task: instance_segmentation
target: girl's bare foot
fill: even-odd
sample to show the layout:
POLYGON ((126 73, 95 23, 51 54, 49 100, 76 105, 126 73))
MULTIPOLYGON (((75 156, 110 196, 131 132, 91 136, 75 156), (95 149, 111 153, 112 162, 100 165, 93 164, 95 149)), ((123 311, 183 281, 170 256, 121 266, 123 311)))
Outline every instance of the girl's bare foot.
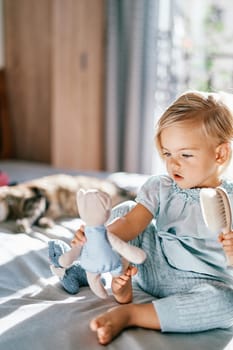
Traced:
POLYGON ((122 304, 128 303, 132 301, 133 294, 132 291, 131 277, 137 273, 137 268, 134 266, 129 266, 125 273, 123 275, 116 277, 112 279, 112 291, 116 301, 122 304))
POLYGON ((146 304, 134 304, 130 303, 130 304, 121 305, 111 309, 105 313, 97 317, 91 321, 90 326, 92 331, 96 332, 99 343, 105 345, 109 343, 118 335, 125 329, 131 327, 136 326, 145 328, 150 329, 154 329, 158 330, 161 329, 160 322, 156 311, 152 303, 146 304))
POLYGON ((130 308, 133 304, 127 304, 129 305, 124 305, 116 307, 97 317, 91 321, 90 326, 91 330, 96 332, 99 343, 104 345, 110 343, 112 339, 118 335, 122 330, 130 326, 130 308))

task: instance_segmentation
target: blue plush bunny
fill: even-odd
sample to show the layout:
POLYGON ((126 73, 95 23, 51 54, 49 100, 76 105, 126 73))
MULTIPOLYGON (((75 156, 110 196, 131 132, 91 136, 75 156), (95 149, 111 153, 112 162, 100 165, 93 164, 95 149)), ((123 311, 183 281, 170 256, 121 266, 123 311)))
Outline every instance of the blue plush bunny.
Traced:
MULTIPOLYGON (((111 207, 111 198, 107 193, 96 190, 87 190, 89 191, 80 190, 77 197, 79 211, 81 219, 85 222, 85 233, 87 240, 84 246, 78 246, 68 249, 66 248, 62 254, 54 254, 58 257, 57 262, 57 266, 65 268, 71 268, 78 262, 78 266, 81 272, 81 268, 85 270, 89 286, 98 297, 103 298, 107 298, 107 293, 101 279, 101 273, 109 272, 114 276, 122 274, 127 268, 130 262, 137 264, 141 263, 145 260, 146 256, 145 252, 139 248, 128 244, 113 234, 107 231, 105 224, 110 215, 111 207)), ((86 284, 80 271, 81 284, 86 284)), ((55 247, 53 246, 53 253, 55 247)))

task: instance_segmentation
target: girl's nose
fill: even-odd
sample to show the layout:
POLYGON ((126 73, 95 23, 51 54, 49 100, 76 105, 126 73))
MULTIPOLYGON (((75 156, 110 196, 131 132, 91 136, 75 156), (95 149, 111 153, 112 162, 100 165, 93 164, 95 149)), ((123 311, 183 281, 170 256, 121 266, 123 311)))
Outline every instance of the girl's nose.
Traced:
POLYGON ((180 167, 180 164, 178 159, 174 157, 171 157, 169 160, 170 166, 174 169, 176 169, 180 167))

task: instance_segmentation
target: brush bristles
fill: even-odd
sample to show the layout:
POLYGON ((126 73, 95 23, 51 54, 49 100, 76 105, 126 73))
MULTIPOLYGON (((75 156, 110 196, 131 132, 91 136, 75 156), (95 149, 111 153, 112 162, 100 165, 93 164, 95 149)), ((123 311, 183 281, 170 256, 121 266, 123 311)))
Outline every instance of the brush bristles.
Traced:
POLYGON ((230 207, 229 200, 225 191, 219 188, 203 188, 200 192, 200 197, 201 207, 203 215, 204 220, 209 229, 214 232, 222 232, 230 230, 231 222, 231 212, 230 207))

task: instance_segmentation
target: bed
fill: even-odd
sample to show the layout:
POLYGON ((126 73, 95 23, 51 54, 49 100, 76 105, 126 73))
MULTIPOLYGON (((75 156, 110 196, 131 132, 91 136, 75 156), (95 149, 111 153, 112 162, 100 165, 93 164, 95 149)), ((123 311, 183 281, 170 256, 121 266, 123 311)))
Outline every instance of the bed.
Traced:
MULTIPOLYGON (((89 321, 96 315, 116 305, 109 289, 109 298, 105 300, 98 299, 87 287, 83 287, 77 295, 70 295, 61 287, 56 277, 52 275, 49 266, 47 247, 48 239, 60 238, 67 242, 72 238, 75 229, 79 223, 79 218, 64 218, 56 221, 54 229, 44 229, 34 226, 32 234, 14 233, 14 222, 8 221, 0 224, 0 245, 1 249, 0 258, 0 350, 7 350, 42 350, 52 349, 61 350, 82 350, 103 349, 103 346, 99 345, 94 334, 89 328, 89 321)), ((141 350, 171 350, 192 350, 196 349, 207 350, 233 349, 233 329, 223 330, 217 330, 192 334, 163 334, 157 331, 135 328, 130 328, 117 337, 113 342, 105 347, 110 350, 122 350, 126 349, 141 350)), ((23 162, 0 161, 0 169, 8 173, 12 182, 18 182, 25 181, 42 176, 61 172, 61 169, 54 169, 46 165, 23 162)), ((134 294, 134 301, 139 303, 150 301, 152 297, 139 290, 134 294)), ((96 176, 107 177, 105 173, 93 173, 89 176, 96 176)), ((144 179, 136 177, 139 182, 144 179)), ((122 186, 126 186, 127 182, 123 182, 122 186)))

